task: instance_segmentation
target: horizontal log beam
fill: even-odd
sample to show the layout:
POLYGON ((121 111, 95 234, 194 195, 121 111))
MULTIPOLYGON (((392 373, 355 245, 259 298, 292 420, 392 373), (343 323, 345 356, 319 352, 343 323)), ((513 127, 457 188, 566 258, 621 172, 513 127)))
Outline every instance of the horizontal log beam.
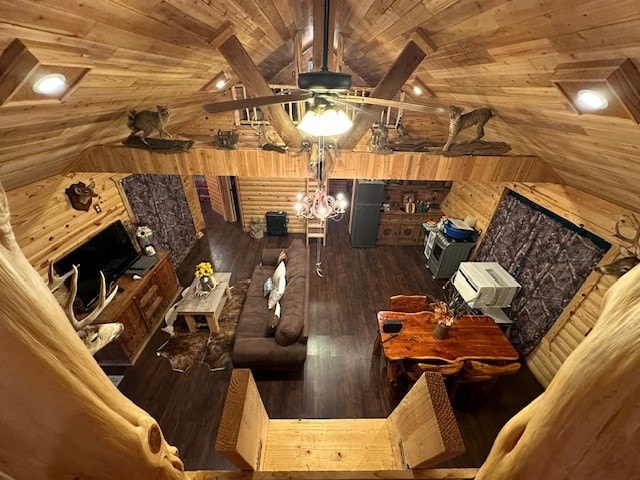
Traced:
POLYGON ((226 471, 219 470, 209 471, 185 472, 190 480, 396 480, 473 480, 478 470, 477 468, 441 468, 433 469, 393 471, 337 471, 315 472, 308 471, 300 472, 270 472, 226 471))
MULTIPOLYGON (((94 147, 86 150, 81 159, 73 164, 69 171, 82 172, 103 172, 230 176, 270 178, 303 178, 311 175, 308 165, 308 155, 304 154, 299 156, 255 149, 224 150, 211 148, 193 148, 186 152, 164 153, 115 145, 94 147)), ((345 151, 341 152, 330 174, 329 178, 348 178, 466 181, 563 183, 560 178, 537 157, 531 156, 471 156, 449 157, 428 153, 398 152, 387 155, 379 155, 367 152, 345 151)))

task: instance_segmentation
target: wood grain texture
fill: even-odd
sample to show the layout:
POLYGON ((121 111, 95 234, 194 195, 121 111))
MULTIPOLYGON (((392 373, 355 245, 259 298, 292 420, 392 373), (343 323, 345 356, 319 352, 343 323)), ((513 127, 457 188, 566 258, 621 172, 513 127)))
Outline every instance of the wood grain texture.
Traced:
POLYGON ((0 375, 0 400, 2 404, 0 450, 4 459, 1 469, 4 478, 102 478, 106 480, 162 478, 174 480, 184 480, 183 465, 177 455, 177 450, 167 444, 157 423, 151 416, 121 394, 100 368, 74 330, 61 307, 18 246, 9 223, 10 216, 4 191, 0 189, 0 352, 0 361, 4 367, 0 375), (87 449, 97 448, 106 455, 80 454, 87 449), (63 441, 70 449, 59 449, 63 441))
MULTIPOLYGON (((640 200, 634 190, 640 179, 635 147, 640 141, 640 129, 634 121, 587 114, 578 116, 552 81, 559 64, 626 58, 638 68, 640 56, 636 33, 640 24, 636 0, 622 0, 613 5, 604 0, 548 2, 493 0, 479 4, 470 0, 426 2, 348 0, 335 3, 335 29, 342 41, 343 71, 351 73, 357 85, 376 86, 411 37, 430 52, 413 74, 433 92, 433 98, 419 97, 415 101, 440 108, 454 103, 468 109, 490 107, 495 115, 486 127, 486 140, 508 142, 516 155, 536 155, 559 174, 565 183, 632 210, 640 211, 640 200)), ((27 0, 4 4, 0 50, 6 49, 15 38, 85 51, 95 65, 63 103, 34 107, 5 105, 0 111, 0 179, 8 190, 61 173, 88 147, 119 142, 127 136, 126 113, 129 109, 149 109, 158 104, 170 104, 173 114, 168 130, 174 134, 202 113, 201 106, 222 95, 200 91, 219 72, 232 70, 216 48, 232 31, 268 82, 277 76, 295 85, 294 38, 300 31, 298 52, 312 50, 313 0, 249 2, 238 0, 223 3, 179 0, 139 3, 104 1, 94 7, 27 0)), ((424 120, 404 118, 404 126, 427 135, 424 120)), ((448 118, 440 116, 433 121, 446 130, 448 118)), ((51 59, 62 60, 60 52, 51 59)))
POLYGON ((638 427, 640 388, 635 379, 638 359, 636 340, 640 334, 640 324, 637 320, 640 301, 640 265, 620 278, 606 294, 598 320, 590 334, 568 357, 543 394, 508 422, 499 435, 486 461, 476 476, 476 480, 538 479, 595 478, 606 467, 608 478, 619 480, 625 479, 640 467, 640 460, 633 454, 640 440, 638 427), (616 448, 610 447, 614 441, 616 448))
MULTIPOLYGON (((599 236, 613 245, 612 249, 606 254, 601 263, 605 264, 620 256, 619 250, 620 240, 614 236, 614 225, 617 220, 630 216, 630 211, 585 192, 566 185, 526 183, 499 183, 489 184, 473 182, 455 182, 442 207, 447 215, 459 218, 469 215, 477 217, 476 227, 484 233, 488 226, 505 188, 513 190, 574 224, 599 236)), ((594 272, 589 276, 536 349, 527 356, 526 363, 542 385, 547 386, 566 358, 584 339, 595 324, 598 317, 603 295, 613 283, 613 278, 594 272)))
POLYGON ((12 213, 13 228, 18 242, 28 259, 44 278, 51 262, 59 258, 116 220, 122 220, 126 225, 133 221, 126 209, 116 183, 126 175, 99 173, 75 173, 54 176, 46 180, 33 183, 9 192, 8 198, 12 213), (98 205, 101 210, 98 214, 92 206, 88 212, 73 210, 64 191, 68 186, 79 181, 87 182, 96 181, 95 191, 99 197, 93 198, 92 205, 98 205))
MULTIPOLYGON (((84 153, 82 159, 74 165, 74 169, 85 171, 101 171, 106 168, 113 172, 142 173, 229 175, 242 177, 277 178, 304 178, 311 175, 306 154, 298 156, 254 149, 222 150, 207 148, 193 148, 187 152, 161 154, 141 149, 132 149, 122 146, 103 146, 91 148, 84 153)), ((384 155, 378 155, 366 152, 341 151, 330 174, 330 178, 362 178, 428 180, 471 180, 491 182, 503 181, 556 182, 560 179, 536 157, 522 156, 474 156, 448 157, 424 153, 406 152, 384 155)))

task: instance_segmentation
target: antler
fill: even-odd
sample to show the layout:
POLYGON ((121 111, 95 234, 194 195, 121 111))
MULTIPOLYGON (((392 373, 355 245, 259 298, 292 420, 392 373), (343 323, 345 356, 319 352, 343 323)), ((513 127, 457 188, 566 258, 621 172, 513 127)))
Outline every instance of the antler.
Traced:
POLYGON ((57 275, 54 271, 53 262, 52 262, 49 269, 48 276, 49 281, 48 286, 49 289, 52 293, 58 290, 63 284, 65 280, 75 273, 73 269, 68 272, 62 276, 57 275))
POLYGON ((77 287, 78 271, 77 266, 74 265, 72 270, 60 278, 67 278, 71 273, 72 279, 70 291, 65 304, 63 308, 66 314, 76 331, 80 330, 95 321, 104 308, 115 298, 118 288, 117 284, 107 296, 106 287, 106 281, 103 273, 100 272, 101 283, 100 284, 100 294, 98 306, 88 315, 80 320, 76 319, 73 309, 73 304, 75 300, 77 292, 77 287))

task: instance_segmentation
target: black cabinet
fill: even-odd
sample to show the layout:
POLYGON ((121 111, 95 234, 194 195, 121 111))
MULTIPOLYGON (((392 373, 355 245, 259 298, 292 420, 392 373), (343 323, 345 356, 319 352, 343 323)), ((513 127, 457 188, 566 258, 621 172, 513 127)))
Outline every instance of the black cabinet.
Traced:
POLYGON ((266 218, 267 234, 270 235, 282 236, 287 235, 287 216, 286 212, 279 211, 281 212, 266 212, 265 216, 266 218))

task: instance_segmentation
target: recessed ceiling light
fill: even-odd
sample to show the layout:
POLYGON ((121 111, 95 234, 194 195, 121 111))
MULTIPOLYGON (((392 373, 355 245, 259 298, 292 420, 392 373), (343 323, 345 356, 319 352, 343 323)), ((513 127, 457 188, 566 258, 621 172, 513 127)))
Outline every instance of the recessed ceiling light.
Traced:
POLYGON ((34 83, 33 88, 34 92, 45 95, 53 95, 59 93, 64 89, 65 85, 65 76, 59 73, 55 73, 43 76, 34 83))
POLYGON ((578 91, 577 99, 580 104, 585 107, 591 109, 599 110, 607 108, 608 104, 607 100, 604 96, 597 92, 592 90, 585 89, 578 91))
POLYGON ((415 85, 413 87, 413 93, 418 96, 422 95, 422 90, 419 86, 415 85))
POLYGON ((220 90, 224 88, 227 82, 227 80, 225 79, 219 79, 215 84, 215 88, 218 90, 220 90))

